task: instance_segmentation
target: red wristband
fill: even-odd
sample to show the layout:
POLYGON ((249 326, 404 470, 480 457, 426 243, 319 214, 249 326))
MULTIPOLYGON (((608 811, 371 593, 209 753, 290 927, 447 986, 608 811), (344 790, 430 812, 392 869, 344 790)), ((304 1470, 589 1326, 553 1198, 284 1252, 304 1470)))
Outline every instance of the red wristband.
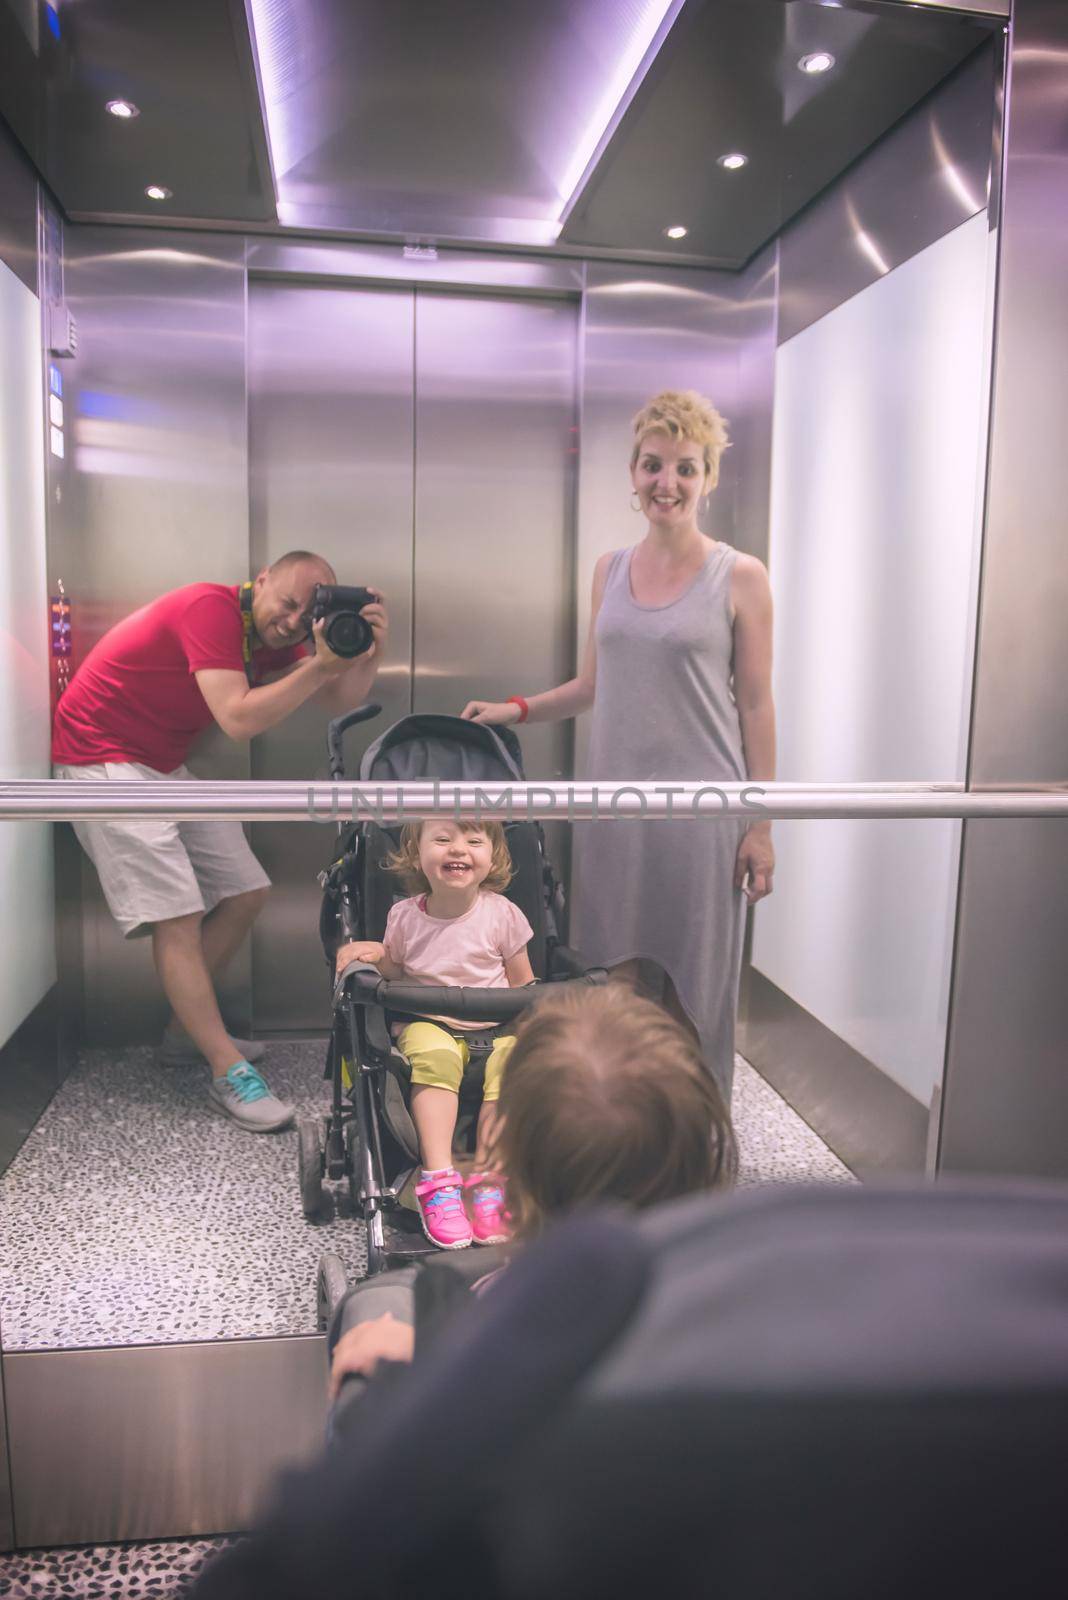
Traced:
POLYGON ((526 722, 529 714, 529 706, 527 701, 524 697, 517 695, 513 695, 508 697, 507 703, 514 703, 518 705, 520 709, 520 715, 518 720, 521 724, 526 722))

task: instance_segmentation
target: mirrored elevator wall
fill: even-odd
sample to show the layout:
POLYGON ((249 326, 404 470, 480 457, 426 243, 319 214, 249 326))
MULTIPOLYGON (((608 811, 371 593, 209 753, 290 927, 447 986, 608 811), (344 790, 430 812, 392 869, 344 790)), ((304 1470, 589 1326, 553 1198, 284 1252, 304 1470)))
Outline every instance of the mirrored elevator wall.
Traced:
MULTIPOLYGON (((735 448, 715 510, 717 536, 758 541, 766 514, 774 341, 774 250, 746 274, 441 254, 436 262, 407 263, 397 249, 147 230, 67 227, 67 298, 79 324, 79 354, 65 369, 72 426, 68 458, 49 467, 49 569, 72 593, 76 660, 116 621, 165 590, 200 579, 237 583, 291 547, 314 548, 334 563, 342 580, 382 587, 392 612, 389 655, 375 689, 383 716, 348 744, 349 771, 377 732, 410 710, 459 711, 468 698, 536 692, 571 675, 584 631, 589 574, 599 549, 629 543, 629 417, 655 388, 698 386, 732 418, 735 448)), ((256 827, 253 840, 276 886, 249 953, 231 972, 222 997, 231 1020, 267 1033, 302 1033, 324 1025, 327 977, 317 936, 318 873, 331 847, 331 827, 310 822, 256 827)), ((81 901, 87 1042, 153 1041, 164 1019, 147 942, 120 940, 87 862, 63 892, 81 901)), ((248 747, 211 734, 189 763, 204 776, 265 778, 325 775, 325 717, 310 706, 248 747)), ((528 777, 562 778, 575 771, 574 732, 563 725, 531 727, 522 737, 528 777)), ((550 824, 550 855, 567 881, 568 830, 550 824)))
MULTIPOLYGON (((249 290, 249 434, 251 571, 295 547, 311 547, 331 561, 341 581, 378 586, 388 598, 392 637, 375 692, 383 716, 348 736, 345 771, 357 776, 361 753, 386 727, 411 710, 458 714, 470 697, 501 699, 518 686, 559 682, 571 671, 570 589, 576 404, 577 303, 572 299, 460 294, 422 289, 297 285, 251 280, 249 290)), ((326 1005, 323 958, 314 934, 314 895, 308 892, 331 849, 332 827, 255 826, 253 843, 275 886, 253 940, 254 1023, 268 1032, 321 1027, 326 1005)), ((322 719, 311 708, 253 743, 253 778, 326 773, 322 719)), ((522 741, 530 775, 560 777, 570 771, 570 730, 559 724, 531 728, 522 741)))

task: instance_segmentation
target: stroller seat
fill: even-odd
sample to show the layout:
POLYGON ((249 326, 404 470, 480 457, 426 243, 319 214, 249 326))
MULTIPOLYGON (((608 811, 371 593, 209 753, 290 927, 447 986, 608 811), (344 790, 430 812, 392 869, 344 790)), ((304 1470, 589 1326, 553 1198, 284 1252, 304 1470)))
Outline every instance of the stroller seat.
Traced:
MULTIPOLYGON (((527 946, 532 968, 540 982, 548 978, 555 934, 555 920, 548 928, 544 908, 543 862, 540 830, 528 823, 511 823, 504 828, 515 875, 503 893, 523 912, 535 934, 527 946)), ((390 1076, 383 1085, 382 1113, 389 1132, 414 1163, 418 1158, 417 1138, 408 1107, 410 1068, 393 1041, 396 1025, 419 1018, 424 1012, 383 1007, 384 1031, 377 1018, 366 1017, 370 1048, 390 1076)), ((364 926, 359 936, 381 942, 390 907, 405 894, 383 868, 384 861, 399 843, 400 827, 389 829, 370 822, 364 826, 364 855, 360 865, 364 926)), ((470 1054, 460 1089, 459 1143, 472 1135, 483 1092, 485 1065, 497 1037, 507 1033, 513 1024, 505 1020, 486 1028, 462 1030, 470 1054)), ((352 1090, 351 1070, 342 1066, 346 1089, 352 1090)))
MULTIPOLYGON (((526 988, 454 989, 385 981, 375 968, 353 962, 338 977, 333 990, 333 1025, 325 1072, 334 1089, 324 1148, 317 1122, 300 1124, 302 1203, 309 1218, 318 1213, 324 1176, 347 1179, 353 1207, 367 1226, 368 1274, 426 1253, 386 1245, 385 1214, 400 1222, 399 1200, 418 1164, 418 1143, 409 1112, 409 1069, 392 1039, 396 1021, 418 1016, 477 1020, 491 1025, 463 1032, 471 1055, 461 1087, 459 1135, 473 1138, 486 1061, 496 1036, 510 1028, 544 983, 605 981, 604 971, 586 968, 579 955, 562 944, 559 929, 564 898, 545 852, 543 830, 534 822, 515 821, 504 824, 514 874, 505 892, 524 914, 534 932, 527 949, 537 984, 526 988)), ((358 773, 364 804, 373 804, 373 784, 425 779, 486 784, 487 799, 504 784, 523 781, 519 742, 511 732, 437 714, 420 714, 401 719, 367 750, 358 773)), ((391 905, 405 894, 382 864, 399 843, 400 828, 379 819, 353 822, 342 830, 326 873, 320 927, 324 952, 332 973, 338 948, 348 940, 381 940, 391 905)), ((324 1327, 346 1285, 339 1259, 325 1256, 320 1264, 319 1321, 324 1327)))

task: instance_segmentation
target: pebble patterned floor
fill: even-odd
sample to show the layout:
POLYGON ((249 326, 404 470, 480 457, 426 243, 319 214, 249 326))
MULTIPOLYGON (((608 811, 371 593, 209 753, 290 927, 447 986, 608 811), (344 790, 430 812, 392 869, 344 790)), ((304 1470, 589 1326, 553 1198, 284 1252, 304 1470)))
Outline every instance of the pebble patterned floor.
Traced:
POLYGON ((75 1549, 26 1551, 0 1558, 0 1593, 8 1600, 130 1600, 178 1600, 211 1555, 233 1541, 220 1539, 168 1541, 125 1545, 84 1546, 75 1549))
MULTIPOLYGON (((147 1047, 117 1053, 87 1052, 0 1183, 0 1300, 6 1349, 169 1341, 309 1331, 315 1326, 312 1287, 320 1249, 335 1248, 355 1275, 364 1265, 359 1228, 345 1215, 311 1226, 301 1216, 295 1181, 295 1135, 249 1136, 206 1109, 203 1076, 194 1069, 160 1069, 147 1047)), ((227 1540, 186 1540, 25 1552, 0 1558, 0 1594, 19 1600, 177 1600, 202 1565, 227 1540)), ((743 1185, 781 1181, 852 1181, 851 1174, 751 1067, 738 1058, 734 1100, 743 1185)), ((296 1103, 301 1114, 319 1112, 325 1104, 321 1044, 272 1044, 266 1069, 275 1091, 296 1103)))
MULTIPOLYGON (((5 1350, 264 1336, 314 1331, 314 1286, 319 1253, 335 1249, 353 1277, 364 1270, 362 1230, 341 1206, 333 1218, 311 1225, 302 1216, 296 1179, 296 1134, 251 1135, 208 1109, 205 1070, 160 1068, 148 1046, 117 1052, 87 1051, 0 1182, 0 1322, 5 1350)), ((805 1179, 841 1182, 851 1176, 799 1117, 742 1061, 734 1095, 744 1183, 805 1179)), ((273 1089, 307 1115, 321 1112, 329 1099, 322 1074, 323 1043, 272 1043, 264 1068, 273 1089)))

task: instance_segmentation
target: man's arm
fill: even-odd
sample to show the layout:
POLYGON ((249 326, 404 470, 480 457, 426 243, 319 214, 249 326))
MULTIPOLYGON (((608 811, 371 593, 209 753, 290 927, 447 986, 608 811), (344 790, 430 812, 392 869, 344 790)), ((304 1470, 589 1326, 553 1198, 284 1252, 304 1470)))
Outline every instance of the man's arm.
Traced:
MULTIPOLYGON (((384 653, 388 636, 388 619, 383 600, 379 595, 379 600, 364 607, 360 613, 371 626, 374 642, 366 653, 341 665, 307 697, 333 714, 338 715, 361 704, 368 698, 384 653)), ((295 662, 276 673, 265 675, 265 686, 272 686, 288 679, 301 669, 303 662, 295 662)), ((321 623, 313 626, 313 638, 325 625, 321 623)))
POLYGON ((349 677, 351 665, 330 651, 322 636, 323 622, 313 626, 315 654, 304 659, 274 682, 251 688, 243 672, 218 668, 206 668, 195 672, 195 678, 215 721, 228 737, 243 742, 275 726, 341 676, 349 677))

